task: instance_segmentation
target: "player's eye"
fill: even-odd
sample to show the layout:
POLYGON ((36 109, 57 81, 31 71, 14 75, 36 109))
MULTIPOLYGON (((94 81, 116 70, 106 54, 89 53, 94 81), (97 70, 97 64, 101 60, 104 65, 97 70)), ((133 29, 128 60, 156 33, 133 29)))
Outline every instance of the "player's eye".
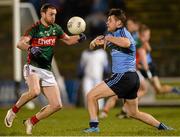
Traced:
POLYGON ((50 16, 55 16, 57 14, 53 13, 50 13, 50 16))

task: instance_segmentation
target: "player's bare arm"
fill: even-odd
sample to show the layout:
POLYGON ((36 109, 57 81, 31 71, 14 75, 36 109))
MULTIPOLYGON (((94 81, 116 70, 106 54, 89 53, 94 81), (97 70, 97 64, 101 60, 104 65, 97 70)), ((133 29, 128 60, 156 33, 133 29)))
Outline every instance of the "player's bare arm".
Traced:
POLYGON ((105 36, 105 40, 114 44, 121 47, 128 48, 130 47, 130 43, 131 44, 129 39, 124 37, 119 37, 109 36, 105 36))
POLYGON ((81 33, 82 34, 70 36, 66 34, 65 35, 61 40, 68 45, 73 45, 83 41, 87 39, 86 38, 85 34, 81 33))
POLYGON ((31 37, 27 36, 22 36, 17 45, 17 49, 18 47, 19 49, 27 51, 29 47, 30 47, 29 42, 31 39, 31 37))
POLYGON ((139 54, 140 59, 143 67, 146 71, 150 69, 149 68, 146 57, 146 52, 144 48, 139 48, 137 51, 139 54))
POLYGON ((145 44, 144 42, 142 47, 144 47, 147 52, 151 52, 152 49, 149 42, 145 42, 145 44))
POLYGON ((70 36, 66 34, 65 35, 61 40, 62 41, 66 44, 69 45, 77 44, 80 37, 79 35, 70 36))

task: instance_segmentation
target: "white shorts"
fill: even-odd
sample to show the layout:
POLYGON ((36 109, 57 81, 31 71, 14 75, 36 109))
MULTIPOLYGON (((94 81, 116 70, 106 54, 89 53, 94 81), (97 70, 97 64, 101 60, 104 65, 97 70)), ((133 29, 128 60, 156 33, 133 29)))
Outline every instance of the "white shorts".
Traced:
POLYGON ((32 66, 32 65, 27 64, 25 65, 24 66, 24 74, 23 72, 25 80, 27 80, 27 77, 32 74, 34 73, 38 75, 40 79, 40 86, 44 87, 45 86, 52 86, 57 84, 54 76, 52 72, 44 69, 32 66))

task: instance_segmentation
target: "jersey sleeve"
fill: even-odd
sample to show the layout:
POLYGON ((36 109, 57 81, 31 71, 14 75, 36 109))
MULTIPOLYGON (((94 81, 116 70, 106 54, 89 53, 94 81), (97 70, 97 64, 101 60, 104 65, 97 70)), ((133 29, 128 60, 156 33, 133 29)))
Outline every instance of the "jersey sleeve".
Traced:
POLYGON ((142 47, 142 44, 139 38, 136 40, 136 48, 138 49, 142 47))
POLYGON ((116 33, 117 37, 123 37, 128 38, 126 31, 123 29, 118 29, 117 34, 116 33))
POLYGON ((60 39, 64 38, 66 34, 63 30, 59 25, 56 25, 57 32, 57 36, 59 40, 60 39))
POLYGON ((126 28, 122 28, 124 29, 119 29, 117 35, 120 37, 124 37, 129 39, 131 43, 131 44, 135 45, 133 44, 136 44, 132 36, 127 30, 126 28))

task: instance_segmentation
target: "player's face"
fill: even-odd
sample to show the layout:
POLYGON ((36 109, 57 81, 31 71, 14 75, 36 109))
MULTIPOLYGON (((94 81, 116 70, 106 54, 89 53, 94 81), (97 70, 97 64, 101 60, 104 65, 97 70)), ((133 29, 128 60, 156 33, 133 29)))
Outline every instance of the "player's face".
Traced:
POLYGON ((138 24, 134 23, 132 20, 128 20, 127 23, 127 27, 129 32, 133 32, 138 31, 138 24))
POLYGON ((114 15, 110 16, 109 15, 106 25, 107 23, 107 30, 110 32, 114 32, 119 26, 120 28, 121 22, 121 21, 117 19, 114 15))
POLYGON ((143 42, 146 42, 150 40, 150 36, 151 34, 150 30, 145 30, 144 33, 143 31, 141 35, 140 33, 140 37, 143 42))
POLYGON ((45 14, 43 11, 42 16, 43 18, 46 23, 49 24, 49 25, 54 23, 55 21, 56 16, 57 12, 56 9, 54 9, 48 8, 45 14))

